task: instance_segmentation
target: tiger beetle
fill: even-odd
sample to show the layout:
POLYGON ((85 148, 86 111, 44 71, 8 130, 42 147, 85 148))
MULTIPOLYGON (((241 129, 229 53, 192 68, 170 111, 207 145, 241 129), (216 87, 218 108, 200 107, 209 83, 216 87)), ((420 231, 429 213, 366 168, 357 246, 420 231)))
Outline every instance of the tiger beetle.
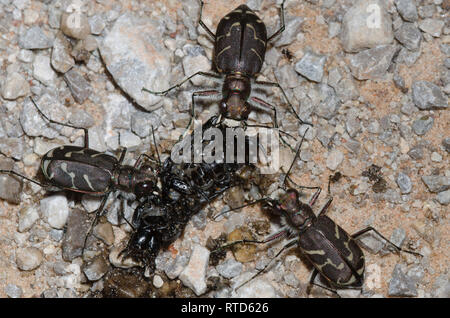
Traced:
MULTIPOLYGON (((344 230, 334 221, 325 214, 333 201, 331 196, 316 217, 312 208, 321 193, 321 187, 316 187, 317 189, 308 203, 302 203, 298 190, 291 188, 285 188, 286 180, 290 180, 288 175, 295 161, 295 158, 284 180, 282 187, 285 191, 278 200, 269 198, 260 199, 245 206, 259 202, 263 202, 262 210, 272 215, 281 216, 283 227, 280 231, 271 235, 262 241, 254 240, 239 240, 225 244, 220 249, 232 246, 236 244, 249 243, 264 244, 282 238, 291 239, 265 266, 252 277, 240 285, 236 289, 241 287, 265 271, 271 263, 275 259, 284 251, 290 247, 297 246, 302 254, 310 261, 314 268, 307 290, 309 295, 312 284, 330 291, 337 295, 337 289, 362 289, 364 279, 365 261, 363 251, 357 243, 357 238, 368 232, 373 231, 394 248, 398 252, 402 251, 418 256, 423 256, 413 251, 405 250, 391 242, 374 228, 369 226, 351 235, 344 230), (326 279, 330 288, 314 282, 318 273, 326 279)), ((330 175, 328 186, 328 193, 330 193, 330 184, 340 179, 330 175)), ((299 155, 301 143, 295 156, 299 155)), ((298 186, 302 188, 315 188, 313 187, 306 187, 298 186)))
POLYGON ((42 112, 32 97, 30 99, 41 116, 51 123, 76 129, 80 129, 84 131, 84 147, 69 145, 64 145, 53 149, 46 153, 41 160, 40 169, 47 182, 48 183, 42 183, 27 177, 12 170, 0 170, 0 173, 5 173, 18 176, 51 191, 64 190, 88 194, 96 196, 103 196, 100 206, 96 212, 96 216, 93 225, 102 213, 110 193, 119 190, 134 193, 138 198, 152 193, 156 186, 156 178, 153 172, 147 171, 147 166, 141 167, 142 157, 152 158, 144 154, 139 157, 134 166, 122 165, 127 150, 124 148, 121 153, 119 159, 113 156, 89 148, 88 130, 85 128, 55 121, 49 118, 42 112))
POLYGON ((222 84, 222 92, 216 89, 193 92, 192 100, 191 116, 187 128, 189 128, 195 115, 195 96, 202 96, 214 97, 222 94, 222 98, 219 104, 220 113, 225 118, 240 121, 246 121, 252 110, 273 111, 273 119, 274 127, 278 128, 276 108, 258 97, 250 95, 252 83, 257 87, 275 87, 280 89, 292 112, 301 124, 313 125, 300 119, 280 84, 276 82, 256 81, 255 77, 261 70, 264 60, 267 44, 274 39, 285 30, 284 13, 284 0, 281 6, 281 26, 275 33, 268 37, 265 24, 247 5, 241 5, 221 19, 219 23, 215 34, 208 28, 202 20, 203 1, 200 1, 200 13, 199 22, 214 43, 213 63, 216 69, 217 73, 204 72, 200 71, 188 77, 176 85, 164 91, 157 92, 144 88, 142 89, 147 92, 158 95, 165 95, 172 90, 179 87, 189 80, 198 75, 208 77, 222 84))

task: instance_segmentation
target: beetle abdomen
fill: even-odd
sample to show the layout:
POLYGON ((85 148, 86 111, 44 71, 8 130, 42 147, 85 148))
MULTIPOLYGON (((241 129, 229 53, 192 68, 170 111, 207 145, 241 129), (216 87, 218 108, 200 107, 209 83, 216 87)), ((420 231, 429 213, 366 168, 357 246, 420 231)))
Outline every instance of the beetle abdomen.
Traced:
POLYGON ((58 187, 69 190, 74 191, 99 194, 107 192, 111 184, 111 180, 113 172, 118 160, 114 157, 91 149, 74 146, 62 146, 51 150, 42 158, 41 165, 41 169, 45 177, 53 184, 58 187))
MULTIPOLYGON (((335 230, 335 226, 324 229, 321 225, 321 216, 314 225, 310 227, 300 235, 299 246, 304 254, 311 262, 316 269, 328 280, 334 285, 342 287, 346 286, 359 287, 362 283, 362 275, 349 259, 358 258, 358 265, 361 260, 360 256, 353 252, 350 257, 350 252, 346 247, 342 248, 333 241, 328 238, 335 233, 330 233, 330 229, 335 230)), ((348 233, 342 241, 348 242, 352 240, 348 233)), ((364 258, 362 258, 362 265, 364 262, 364 258)), ((364 270, 364 264, 362 270, 364 270)))
POLYGON ((58 160, 45 160, 42 164, 44 174, 49 181, 61 188, 73 191, 91 193, 102 194, 108 191, 111 184, 112 175, 110 171, 87 164, 78 162, 58 160))
POLYGON ((267 33, 265 25, 254 12, 245 5, 241 5, 233 11, 221 19, 217 28, 215 46, 215 64, 218 71, 227 74, 234 72, 242 72, 248 76, 252 76, 260 71, 264 60, 267 38, 267 33))

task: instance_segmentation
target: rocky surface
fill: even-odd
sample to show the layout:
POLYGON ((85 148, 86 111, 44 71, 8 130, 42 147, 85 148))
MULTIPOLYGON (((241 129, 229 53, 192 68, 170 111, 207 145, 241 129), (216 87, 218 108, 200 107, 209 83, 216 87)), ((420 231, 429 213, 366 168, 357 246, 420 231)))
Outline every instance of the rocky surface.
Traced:
MULTIPOLYGON (((291 178, 298 184, 326 187, 329 176, 338 171, 344 176, 331 185, 332 205, 326 214, 351 234, 371 225, 395 244, 422 254, 422 258, 403 253, 398 257, 391 246, 375 234, 362 238, 366 260, 366 279, 363 291, 339 291, 341 297, 449 297, 448 210, 450 199, 450 140, 448 102, 450 91, 450 30, 447 1, 382 0, 338 1, 286 1, 286 30, 268 48, 258 81, 279 81, 299 117, 314 124, 307 132, 300 156, 293 167, 291 178), (373 164, 380 169, 365 175, 373 164)), ((57 121, 89 129, 89 147, 116 154, 121 146, 129 149, 124 162, 131 165, 141 153, 154 154, 152 127, 161 153, 167 155, 187 124, 192 92, 214 85, 208 78, 197 77, 165 96, 158 96, 142 91, 143 87, 156 91, 164 90, 199 70, 212 71, 213 45, 202 28, 197 26, 199 4, 197 0, 179 1, 163 0, 140 2, 126 0, 78 2, 68 1, 4 1, 0 4, 0 66, 0 169, 14 170, 30 178, 39 179, 40 158, 52 148, 66 144, 84 145, 83 131, 50 123, 39 114, 29 98, 33 97, 45 115, 57 121)), ((122 207, 128 220, 135 209, 130 201, 121 206, 116 194, 111 196, 106 205, 107 212, 92 229, 92 235, 85 241, 100 199, 61 192, 51 193, 16 177, 0 174, 0 297, 78 297, 108 295, 140 297, 305 297, 311 266, 294 251, 286 252, 273 261, 265 273, 235 291, 238 286, 265 266, 283 246, 283 241, 268 245, 239 245, 212 265, 215 255, 205 248, 208 238, 228 234, 228 239, 262 239, 281 227, 255 204, 212 221, 211 216, 230 207, 268 195, 276 196, 277 183, 268 177, 267 187, 243 192, 237 189, 212 203, 194 218, 180 238, 156 259, 156 274, 135 268, 138 264, 120 259, 120 254, 132 230, 119 216, 122 207)), ((254 96, 276 105, 279 128, 298 139, 288 139, 294 146, 306 130, 306 125, 300 125, 289 110, 279 89, 254 88, 254 96)), ((245 1, 205 1, 203 16, 206 25, 214 31, 221 17, 245 1)), ((273 0, 246 1, 266 24, 269 36, 279 28, 278 10, 273 0)), ((196 119, 203 121, 219 111, 217 100, 199 97, 196 103, 196 119)), ((270 115, 253 111, 249 118, 250 124, 271 124, 270 115)), ((288 168, 294 155, 282 147, 282 164, 288 168)), ((310 297, 333 296, 325 291, 314 288, 310 297)), ((316 214, 327 199, 323 194, 314 207, 316 214)), ((307 200, 311 193, 306 191, 302 199, 307 200)))

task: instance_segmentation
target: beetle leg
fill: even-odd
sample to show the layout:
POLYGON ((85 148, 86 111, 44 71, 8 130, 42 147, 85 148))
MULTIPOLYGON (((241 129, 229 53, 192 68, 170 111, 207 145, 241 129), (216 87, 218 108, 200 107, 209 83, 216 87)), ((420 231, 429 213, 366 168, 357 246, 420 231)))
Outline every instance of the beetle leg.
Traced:
POLYGON ((120 157, 118 161, 118 164, 121 165, 125 157, 127 150, 127 148, 123 147, 122 150, 120 157))
POLYGON ((274 260, 284 251, 289 248, 297 244, 298 244, 298 239, 296 239, 289 242, 285 245, 283 247, 273 258, 271 258, 267 264, 253 276, 249 279, 247 280, 243 283, 238 286, 235 290, 239 289, 240 288, 258 276, 266 270, 272 262, 274 260))
POLYGON ((100 205, 100 206, 95 213, 95 217, 85 238, 82 250, 82 257, 84 254, 84 250, 85 250, 88 238, 90 236, 93 229, 98 220, 99 217, 101 216, 107 200, 111 191, 105 194, 100 205))
POLYGON ((404 252, 417 256, 423 257, 423 255, 419 253, 404 249, 396 245, 390 241, 385 237, 378 231, 374 228, 370 226, 357 232, 352 235, 352 238, 356 239, 360 236, 370 231, 374 231, 377 234, 383 239, 397 250, 397 252, 403 251, 404 252))
POLYGON ((9 174, 11 174, 19 177, 33 183, 42 187, 42 188, 46 188, 50 187, 50 185, 41 183, 37 181, 27 177, 23 175, 18 173, 18 172, 11 170, 0 170, 0 173, 9 174))
POLYGON ((199 23, 204 29, 208 34, 213 42, 214 40, 215 42, 215 35, 206 25, 202 20, 202 16, 203 6, 204 5, 203 1, 200 1, 200 10, 199 23))
POLYGON ((40 109, 35 101, 31 96, 30 99, 34 105, 40 115, 48 121, 53 124, 56 124, 68 127, 75 129, 79 129, 84 131, 84 146, 85 148, 89 148, 89 142, 88 133, 88 129, 83 127, 76 126, 64 123, 58 122, 46 116, 40 109))
POLYGON ((219 80, 221 79, 221 76, 217 74, 200 71, 191 75, 183 80, 179 83, 175 85, 164 91, 152 91, 144 87, 143 86, 142 90, 155 95, 165 95, 172 90, 179 87, 192 78, 198 75, 201 75, 206 77, 213 78, 219 80))
POLYGON ((275 82, 257 81, 255 81, 254 84, 262 86, 271 87, 276 87, 280 89, 290 108, 292 112, 297 119, 301 124, 305 124, 308 125, 313 126, 312 123, 306 122, 301 119, 295 110, 293 106, 290 102, 285 92, 279 83, 275 82))
POLYGON ((285 0, 284 0, 281 5, 280 22, 280 28, 272 35, 268 38, 267 42, 270 42, 274 38, 283 32, 284 32, 285 28, 284 11, 284 6, 285 0))
POLYGON ((121 198, 121 207, 119 215, 119 218, 118 222, 120 226, 121 221, 120 219, 122 219, 131 227, 133 231, 136 231, 135 227, 127 220, 124 213, 125 207, 125 202, 124 198, 121 198))
POLYGON ((186 134, 190 127, 195 117, 195 97, 198 96, 214 96, 220 94, 220 92, 216 90, 207 90, 205 91, 201 91, 193 92, 192 95, 191 115, 189 122, 186 128, 184 133, 181 135, 183 136, 186 134))
POLYGON ((317 269, 314 269, 312 274, 306 291, 307 293, 307 295, 309 295, 311 291, 311 287, 314 285, 315 286, 320 287, 329 291, 336 295, 340 298, 340 297, 336 290, 330 288, 314 282, 317 275, 319 273, 317 269))
MULTIPOLYGON (((325 214, 330 206, 333 199, 333 198, 332 199, 331 196, 322 208, 319 213, 317 217, 319 217, 323 214, 325 214)), ((319 192, 318 190, 316 193, 319 192)))
POLYGON ((263 199, 259 199, 246 204, 229 210, 222 212, 217 215, 213 217, 213 220, 217 219, 218 217, 222 215, 233 211, 242 209, 242 208, 256 204, 260 202, 263 202, 268 200, 271 198, 261 198, 263 199))

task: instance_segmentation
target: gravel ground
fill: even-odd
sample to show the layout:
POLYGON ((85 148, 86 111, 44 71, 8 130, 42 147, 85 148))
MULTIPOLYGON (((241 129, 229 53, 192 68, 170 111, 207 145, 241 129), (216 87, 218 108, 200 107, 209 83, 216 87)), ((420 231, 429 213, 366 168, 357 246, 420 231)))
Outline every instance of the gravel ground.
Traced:
MULTIPOLYGON (((334 199, 328 215, 351 234, 371 225, 400 246, 423 254, 422 258, 403 253, 396 255, 377 236, 369 235, 362 240, 366 257, 366 277, 363 291, 339 291, 341 297, 450 297, 448 205, 450 201, 450 137, 448 103, 450 91, 450 0, 373 0, 367 1, 327 0, 293 1, 286 0, 286 31, 268 48, 263 69, 257 80, 279 81, 302 119, 312 122, 315 126, 307 132, 301 155, 294 168, 293 179, 303 185, 326 185, 329 176, 339 170, 343 176, 332 188, 334 199)), ((138 1, 0 0, 0 169, 13 169, 33 178, 37 175, 41 156, 50 149, 63 144, 83 145, 83 131, 47 124, 37 113, 28 97, 33 96, 43 111, 55 120, 89 128, 90 148, 116 154, 120 146, 130 149, 125 160, 131 165, 140 153, 152 153, 150 124, 155 128, 159 148, 167 154, 187 123, 191 92, 209 85, 209 81, 198 77, 164 98, 141 92, 141 86, 159 91, 195 72, 211 70, 212 44, 203 30, 197 26, 199 3, 195 0, 180 1, 170 0, 138 1)), ((100 201, 96 198, 64 193, 50 193, 30 183, 23 183, 3 174, 0 178, 0 297, 172 296, 181 297, 305 297, 312 265, 294 248, 277 258, 265 273, 237 290, 233 288, 264 266, 282 246, 281 242, 268 245, 239 247, 221 258, 214 257, 206 247, 208 238, 218 238, 223 232, 230 238, 249 235, 260 239, 280 227, 253 205, 213 222, 211 215, 259 194, 257 189, 232 191, 193 218, 182 237, 158 257, 156 275, 132 269, 117 260, 117 253, 125 245, 130 227, 117 221, 118 200, 108 200, 106 215, 95 228, 83 262, 81 248, 93 214, 100 201)), ((305 131, 288 111, 280 93, 276 89, 261 91, 277 108, 281 129, 297 137, 305 131)), ((247 5, 256 11, 271 34, 279 27, 278 0, 248 0, 247 5)), ((206 1, 203 14, 205 23, 214 31, 220 19, 243 1, 206 1)), ((196 118, 203 121, 218 112, 217 101, 204 100, 198 103, 196 118)), ((269 114, 251 114, 249 122, 271 123, 269 114)), ((284 167, 292 161, 293 153, 283 148, 281 156, 284 167)), ((311 297, 333 296, 319 288, 313 288, 311 297)), ((134 206, 132 202, 125 206, 125 216, 130 217, 134 206)), ((319 200, 317 210, 326 200, 325 193, 319 200)))

